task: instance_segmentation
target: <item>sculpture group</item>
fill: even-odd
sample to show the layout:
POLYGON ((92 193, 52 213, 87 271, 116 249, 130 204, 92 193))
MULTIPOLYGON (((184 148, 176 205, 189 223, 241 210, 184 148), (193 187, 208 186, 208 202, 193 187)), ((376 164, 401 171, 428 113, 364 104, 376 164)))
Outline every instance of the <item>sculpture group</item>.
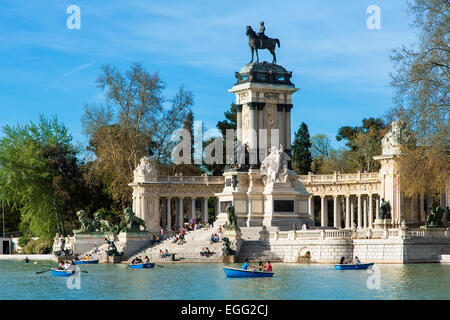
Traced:
POLYGON ((127 207, 124 212, 124 220, 118 224, 114 225, 106 220, 102 219, 102 216, 100 212, 94 213, 94 219, 89 218, 85 210, 81 210, 77 212, 77 214, 81 228, 77 230, 74 230, 74 233, 89 233, 98 232, 103 233, 112 232, 113 234, 117 234, 121 232, 138 232, 145 231, 146 229, 144 220, 136 216, 135 215, 131 208, 127 207))
POLYGON ((283 146, 281 144, 280 147, 272 146, 270 150, 270 154, 262 161, 261 166, 261 172, 263 175, 263 182, 265 185, 269 183, 280 182, 286 182, 288 174, 288 165, 290 158, 283 150, 283 146))

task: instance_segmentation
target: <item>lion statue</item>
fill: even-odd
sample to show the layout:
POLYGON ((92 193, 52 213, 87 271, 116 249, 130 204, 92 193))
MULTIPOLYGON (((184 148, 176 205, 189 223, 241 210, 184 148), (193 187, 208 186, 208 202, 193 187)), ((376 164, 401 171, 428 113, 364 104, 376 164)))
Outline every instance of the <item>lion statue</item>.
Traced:
POLYGON ((228 219, 228 223, 227 224, 224 228, 231 230, 232 229, 239 229, 237 225, 237 215, 236 217, 234 206, 228 206, 226 210, 228 219))
POLYGON ((96 212, 95 214, 94 212, 94 220, 96 223, 96 232, 103 232, 103 233, 107 232, 111 232, 113 228, 112 224, 110 224, 110 222, 106 220, 102 219, 102 216, 100 212, 96 212))
POLYGON ((81 210, 76 213, 78 217, 81 227, 80 229, 76 230, 74 230, 74 233, 85 233, 94 232, 96 228, 95 227, 94 220, 88 218, 87 214, 85 210, 81 210))
POLYGON ((430 207, 430 211, 431 210, 430 214, 427 215, 425 225, 428 227, 438 227, 442 226, 442 220, 443 214, 445 211, 445 209, 444 209, 439 206, 435 208, 434 209, 431 205, 430 207))
POLYGON ((134 214, 131 208, 127 207, 125 210, 124 214, 125 218, 125 230, 123 231, 130 232, 135 232, 146 231, 145 221, 134 214), (141 225, 143 228, 143 230, 140 229, 141 225))

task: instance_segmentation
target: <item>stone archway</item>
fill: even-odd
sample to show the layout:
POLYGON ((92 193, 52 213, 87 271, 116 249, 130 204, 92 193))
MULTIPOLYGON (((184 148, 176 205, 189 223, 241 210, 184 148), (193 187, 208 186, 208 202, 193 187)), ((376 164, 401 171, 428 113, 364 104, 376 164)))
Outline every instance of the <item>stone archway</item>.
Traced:
POLYGON ((298 250, 298 255, 297 262, 300 263, 309 263, 311 259, 311 251, 307 247, 303 247, 298 250))

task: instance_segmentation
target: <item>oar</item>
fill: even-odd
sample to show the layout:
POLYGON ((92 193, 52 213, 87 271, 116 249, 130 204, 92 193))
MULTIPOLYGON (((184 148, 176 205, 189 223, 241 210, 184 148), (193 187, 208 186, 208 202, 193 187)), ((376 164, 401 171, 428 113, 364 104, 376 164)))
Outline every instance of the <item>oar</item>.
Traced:
POLYGON ((156 265, 156 264, 154 265, 161 268, 165 268, 164 267, 160 265, 156 265))
POLYGON ((36 274, 40 274, 46 272, 53 270, 51 269, 47 270, 41 271, 40 272, 36 272, 36 274))

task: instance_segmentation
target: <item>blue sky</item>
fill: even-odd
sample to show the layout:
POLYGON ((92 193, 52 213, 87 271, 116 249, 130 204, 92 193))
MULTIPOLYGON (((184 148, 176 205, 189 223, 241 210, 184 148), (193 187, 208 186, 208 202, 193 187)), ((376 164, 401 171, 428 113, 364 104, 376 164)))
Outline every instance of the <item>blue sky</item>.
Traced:
MULTIPOLYGON (((392 90, 389 85, 392 64, 389 58, 390 49, 413 43, 415 36, 409 25, 411 20, 406 11, 406 2, 402 0, 290 1, 115 1, 53 0, 41 1, 19 0, 1 0, 0 8, 0 126, 36 121, 40 113, 50 116, 55 114, 70 130, 76 143, 83 145, 88 141, 82 134, 81 119, 84 103, 102 103, 103 97, 95 83, 102 64, 113 64, 124 70, 134 61, 142 62, 148 71, 158 71, 167 86, 166 95, 171 96, 181 84, 195 95, 194 113, 196 120, 202 120, 207 128, 213 128, 234 100, 234 95, 226 91, 235 83, 234 72, 250 61, 250 52, 245 34, 246 24, 258 29, 260 21, 265 21, 267 35, 281 39, 281 47, 277 52, 278 63, 293 72, 293 82, 301 90, 294 94, 292 116, 293 132, 303 120, 308 126, 311 134, 324 133, 334 139, 338 128, 344 125, 359 125, 364 117, 381 116, 392 106, 392 90), (366 10, 369 5, 378 5, 381 10, 381 30, 369 30, 366 26, 367 15, 366 10), (68 30, 66 8, 73 3, 81 8, 81 30, 68 30)), ((260 58, 271 61, 270 53, 260 51, 260 58)))

